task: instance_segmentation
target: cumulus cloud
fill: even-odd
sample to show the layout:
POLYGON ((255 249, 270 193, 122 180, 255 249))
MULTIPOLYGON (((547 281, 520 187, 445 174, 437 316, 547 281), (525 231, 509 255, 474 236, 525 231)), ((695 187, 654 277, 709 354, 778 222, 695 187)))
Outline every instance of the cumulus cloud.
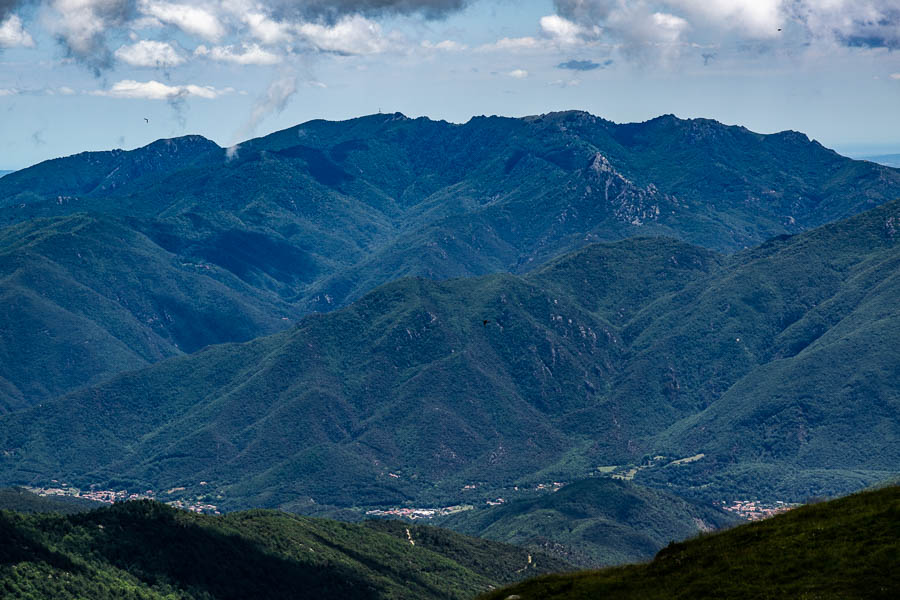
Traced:
POLYGON ((571 59, 567 61, 559 64, 558 63, 557 68, 569 70, 582 71, 589 71, 601 68, 605 68, 613 64, 613 60, 609 59, 602 62, 596 62, 592 60, 583 60, 571 59))
POLYGON ((515 69, 508 73, 509 76, 518 79, 523 79, 528 77, 529 73, 527 70, 519 69, 515 69))
POLYGON ((207 57, 213 60, 242 65, 272 65, 281 62, 282 57, 261 47, 257 44, 246 44, 246 43, 237 48, 233 45, 221 46, 210 48, 202 45, 195 48, 195 55, 207 57))
POLYGON ((170 100, 174 98, 195 97, 210 99, 216 98, 230 91, 217 89, 211 86, 202 86, 193 84, 179 85, 169 85, 153 80, 142 82, 131 80, 122 80, 112 85, 111 89, 92 92, 96 95, 119 98, 161 100, 170 100))
POLYGON ((131 0, 49 0, 53 10, 50 25, 52 31, 71 57, 84 64, 98 75, 100 71, 112 66, 113 56, 107 45, 106 37, 109 31, 123 26, 135 13, 131 0))
POLYGON ((896 0, 554 0, 557 16, 582 27, 601 27, 607 36, 629 43, 670 44, 680 42, 689 30, 695 40, 729 40, 735 37, 742 40, 775 40, 787 33, 802 43, 813 41, 824 41, 846 46, 900 48, 900 3, 896 0))
POLYGON ((0 48, 9 48, 18 46, 29 47, 34 47, 33 37, 24 29, 21 19, 16 15, 11 15, 0 23, 0 48))
POLYGON ((597 39, 600 35, 602 30, 598 25, 589 26, 585 26, 556 15, 543 16, 539 21, 542 32, 558 43, 568 45, 575 44, 587 40, 597 39))
POLYGON ((249 12, 244 14, 243 19, 253 37, 265 44, 276 44, 290 42, 294 35, 291 24, 281 21, 274 20, 264 13, 258 12, 249 12))
POLYGON ((131 45, 123 46, 116 50, 115 58, 132 66, 143 67, 170 68, 184 63, 185 59, 169 42, 142 40, 131 45))
POLYGON ((349 55, 372 54, 384 52, 390 48, 392 42, 383 33, 381 27, 377 22, 359 15, 344 17, 332 25, 308 22, 296 25, 296 33, 311 46, 320 51, 349 55))
POLYGON ((218 41, 225 35, 226 31, 225 27, 217 16, 212 12, 201 6, 164 2, 153 0, 140 0, 139 8, 142 13, 158 20, 163 23, 175 26, 188 34, 212 41, 218 41))

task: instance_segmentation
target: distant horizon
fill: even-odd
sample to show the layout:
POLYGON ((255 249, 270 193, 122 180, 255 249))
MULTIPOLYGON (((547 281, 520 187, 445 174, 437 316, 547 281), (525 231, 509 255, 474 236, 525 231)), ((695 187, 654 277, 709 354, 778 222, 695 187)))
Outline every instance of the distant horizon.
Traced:
POLYGON ((785 131, 797 131, 844 156, 858 160, 867 160, 890 157, 900 154, 900 142, 893 144, 854 142, 832 145, 826 143, 805 131, 793 128, 782 129, 775 131, 759 131, 741 123, 729 123, 713 118, 700 116, 684 117, 671 112, 658 114, 644 119, 620 121, 582 109, 573 108, 516 116, 497 114, 473 114, 463 120, 456 120, 437 118, 427 115, 409 115, 401 111, 385 111, 363 114, 342 119, 329 119, 322 117, 315 117, 246 138, 234 144, 226 144, 211 135, 190 130, 177 135, 162 136, 144 143, 127 147, 115 146, 100 148, 86 148, 69 153, 51 154, 36 162, 17 166, 0 164, 0 176, 23 170, 49 160, 63 158, 84 152, 107 152, 117 150, 132 151, 165 139, 172 139, 196 135, 208 139, 224 149, 295 127, 311 122, 321 120, 337 122, 348 121, 383 114, 401 114, 410 119, 424 118, 434 121, 444 121, 455 124, 461 125, 479 117, 497 117, 513 119, 521 119, 549 114, 565 112, 583 112, 599 118, 619 124, 625 124, 647 122, 671 114, 680 120, 707 119, 716 121, 726 126, 744 127, 756 133, 770 135, 785 131))
POLYGON ((900 51, 900 17, 895 0, 824 1, 820 0, 643 0, 634 3, 605 0, 539 0, 515 3, 504 0, 348 0, 337 3, 272 0, 237 2, 100 1, 11 0, 0 5, 0 114, 5 114, 0 166, 17 169, 84 150, 142 147, 153 140, 197 132, 225 147, 265 131, 277 131, 317 116, 335 121, 380 110, 458 122, 478 113, 520 116, 577 107, 616 122, 634 122, 669 113, 739 124, 762 134, 794 129, 848 156, 900 152, 900 51))

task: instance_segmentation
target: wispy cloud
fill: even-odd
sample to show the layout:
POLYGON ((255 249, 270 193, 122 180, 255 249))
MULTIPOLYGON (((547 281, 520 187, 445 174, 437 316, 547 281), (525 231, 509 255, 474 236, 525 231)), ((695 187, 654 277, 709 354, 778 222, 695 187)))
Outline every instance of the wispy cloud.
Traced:
POLYGON ((529 71, 522 69, 516 69, 509 72, 508 73, 509 76, 516 79, 526 79, 529 75, 529 71))

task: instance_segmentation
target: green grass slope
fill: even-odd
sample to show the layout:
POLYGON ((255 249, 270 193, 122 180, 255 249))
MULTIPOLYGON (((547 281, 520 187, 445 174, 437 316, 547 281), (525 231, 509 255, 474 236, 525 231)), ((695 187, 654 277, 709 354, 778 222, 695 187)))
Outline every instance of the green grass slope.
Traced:
POLYGON ((711 506, 690 503, 668 493, 609 478, 593 478, 568 484, 556 492, 533 499, 519 500, 503 505, 458 513, 440 521, 441 526, 468 534, 522 546, 552 554, 582 567, 606 566, 647 560, 669 542, 694 537, 700 532, 714 530, 735 523, 737 519, 711 506))
POLYGON ((484 595, 483 600, 515 598, 519 600, 579 599, 612 597, 619 599, 771 598, 876 599, 896 598, 900 592, 896 569, 900 554, 900 488, 893 487, 871 492, 866 492, 820 504, 805 506, 767 520, 668 546, 650 563, 568 575, 553 575, 532 580, 484 595))
POLYGON ((63 598, 220 599, 313 597, 326 599, 363 598, 464 598, 528 576, 566 568, 566 564, 544 556, 532 556, 523 549, 424 527, 404 528, 400 536, 388 525, 364 525, 290 516, 283 513, 254 511, 213 518, 179 511, 158 503, 140 500, 76 515, 26 515, 0 511, 0 592, 5 597, 32 598, 63 598))

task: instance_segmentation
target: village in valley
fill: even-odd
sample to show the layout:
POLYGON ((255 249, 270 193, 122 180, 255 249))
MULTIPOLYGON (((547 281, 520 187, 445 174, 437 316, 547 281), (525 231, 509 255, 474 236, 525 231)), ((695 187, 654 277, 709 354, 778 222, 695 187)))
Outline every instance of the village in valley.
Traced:
MULTIPOLYGON (((92 488, 88 490, 82 490, 64 483, 54 482, 55 486, 41 487, 22 486, 27 490, 39 496, 59 496, 83 499, 106 504, 142 499, 157 500, 179 509, 202 514, 221 514, 217 506, 199 499, 193 501, 181 499, 164 500, 158 496, 170 496, 186 489, 182 488, 173 488, 158 495, 154 490, 147 490, 143 492, 131 492, 124 490, 109 490, 92 488)), ((199 484, 206 485, 206 481, 199 484)))

